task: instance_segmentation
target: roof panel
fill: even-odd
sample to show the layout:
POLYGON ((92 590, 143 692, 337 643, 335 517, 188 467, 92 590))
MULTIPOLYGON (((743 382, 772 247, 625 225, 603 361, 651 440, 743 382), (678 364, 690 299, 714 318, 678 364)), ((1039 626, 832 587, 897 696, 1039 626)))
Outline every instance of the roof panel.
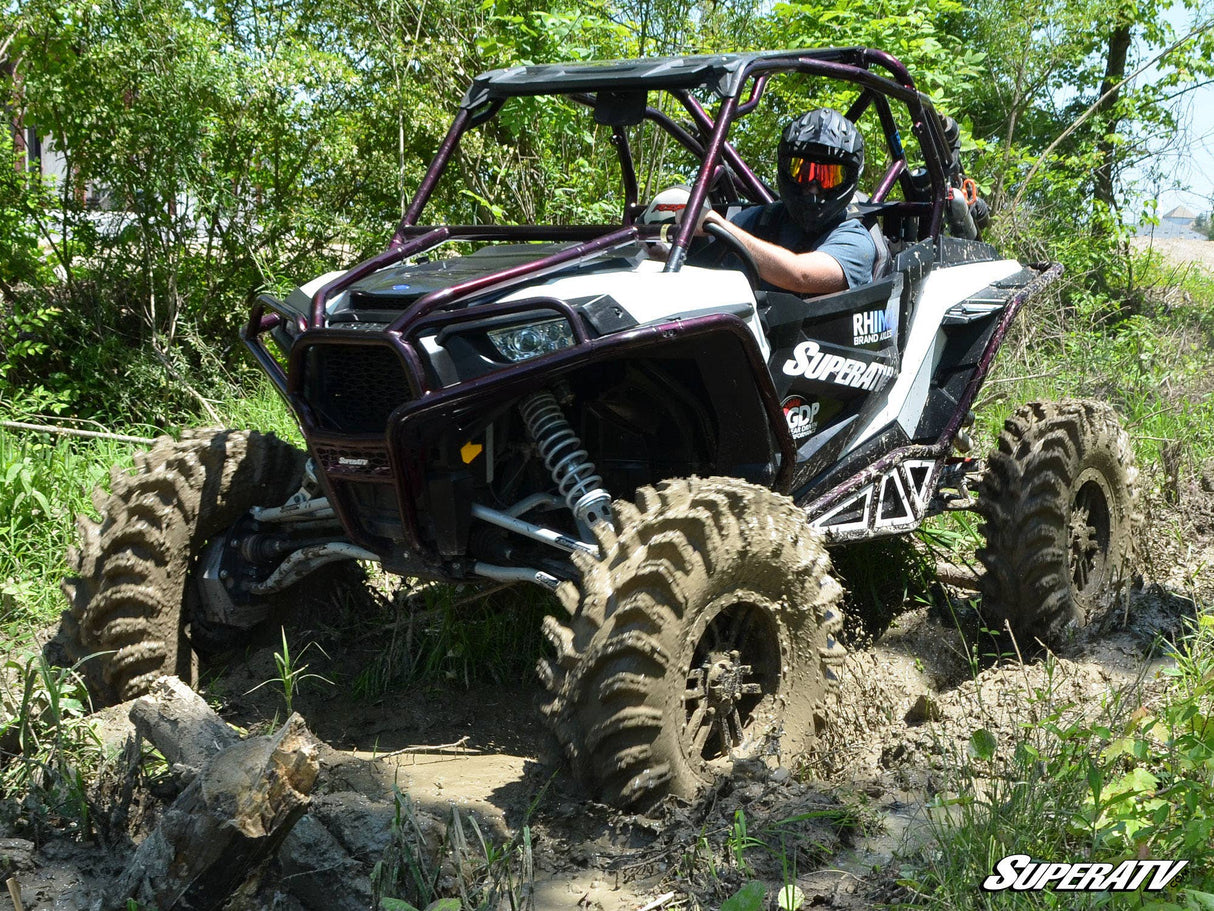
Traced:
POLYGON ((838 59, 839 49, 823 49, 651 58, 585 63, 564 63, 524 66, 490 71, 475 77, 462 102, 463 108, 474 109, 492 99, 526 95, 559 94, 607 89, 672 89, 707 88, 724 97, 735 92, 746 67, 755 60, 785 57, 791 60, 805 56, 838 59))

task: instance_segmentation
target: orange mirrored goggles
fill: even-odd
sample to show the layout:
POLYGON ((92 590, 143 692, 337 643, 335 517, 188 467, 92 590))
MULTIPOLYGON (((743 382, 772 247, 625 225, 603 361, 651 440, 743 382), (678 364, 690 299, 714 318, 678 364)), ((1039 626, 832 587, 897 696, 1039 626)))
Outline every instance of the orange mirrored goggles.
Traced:
POLYGON ((842 184, 846 179, 844 166, 836 163, 823 163, 793 156, 789 161, 789 171, 795 183, 805 185, 816 181, 822 189, 827 190, 832 189, 842 184))

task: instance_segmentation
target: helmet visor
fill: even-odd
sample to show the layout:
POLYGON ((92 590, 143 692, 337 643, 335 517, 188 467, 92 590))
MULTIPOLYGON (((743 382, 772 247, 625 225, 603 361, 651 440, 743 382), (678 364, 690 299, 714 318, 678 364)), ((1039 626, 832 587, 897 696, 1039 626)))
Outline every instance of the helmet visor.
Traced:
POLYGON ((830 190, 843 184, 846 178, 844 165, 836 163, 822 163, 799 157, 791 157, 789 161, 789 173, 794 183, 805 186, 816 181, 823 190, 830 190))

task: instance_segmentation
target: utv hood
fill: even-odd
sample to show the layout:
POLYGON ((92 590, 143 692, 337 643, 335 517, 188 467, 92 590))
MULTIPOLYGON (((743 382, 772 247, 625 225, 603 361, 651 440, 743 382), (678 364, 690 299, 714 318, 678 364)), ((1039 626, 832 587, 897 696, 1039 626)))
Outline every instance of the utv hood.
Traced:
MULTIPOLYGON (((468 255, 419 263, 402 264, 386 268, 354 284, 329 317, 334 317, 338 311, 348 311, 360 315, 376 312, 399 311, 429 293, 446 289, 466 281, 497 273, 506 273, 542 259, 567 248, 569 244, 544 243, 486 246, 468 255)), ((632 261, 615 250, 563 267, 562 273, 576 273, 589 269, 631 267, 632 261)))

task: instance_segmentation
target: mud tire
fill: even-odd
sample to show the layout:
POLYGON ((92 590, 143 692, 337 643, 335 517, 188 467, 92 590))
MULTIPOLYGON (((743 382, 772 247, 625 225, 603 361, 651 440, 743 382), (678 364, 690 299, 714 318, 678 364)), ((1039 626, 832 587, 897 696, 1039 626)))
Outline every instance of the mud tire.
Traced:
POLYGON ((690 478, 639 489, 635 505, 622 500, 613 505, 618 532, 600 531, 601 560, 582 554, 574 558, 582 584, 562 583, 557 593, 569 618, 545 617, 544 630, 556 657, 540 661, 538 672, 552 697, 544 711, 577 776, 601 801, 620 807, 647 807, 669 793, 688 798, 737 759, 766 760, 797 757, 822 723, 828 694, 836 688, 845 651, 835 638, 842 625, 841 592, 820 539, 790 499, 733 478, 690 478), (742 735, 731 756, 724 756, 725 736, 711 718, 733 718, 742 735), (707 712, 711 701, 735 711, 707 712), (735 701, 721 701, 728 688, 735 701), (738 646, 733 659, 724 649, 738 646))
POLYGON ((1100 402, 1076 401, 1056 403, 1032 403, 1019 408, 1006 422, 979 486, 977 509, 984 520, 981 530, 987 542, 976 553, 985 570, 980 582, 983 618, 993 630, 1008 624, 1023 648, 1037 641, 1052 647, 1060 643, 1069 631, 1099 620, 1124 599, 1133 564, 1135 528, 1138 524, 1136 489, 1137 474, 1130 442, 1113 409, 1100 402))
POLYGON ((306 454, 276 437, 252 432, 212 429, 189 432, 179 441, 166 437, 135 457, 136 474, 112 471, 110 494, 98 491, 93 500, 102 521, 78 517, 81 547, 70 552, 67 560, 74 571, 61 585, 71 605, 63 614, 58 640, 68 662, 79 664, 96 708, 142 695, 159 675, 175 674, 189 684, 196 682, 197 661, 189 632, 183 606, 195 558, 207 541, 231 525, 253 506, 279 505, 300 485, 306 454))

